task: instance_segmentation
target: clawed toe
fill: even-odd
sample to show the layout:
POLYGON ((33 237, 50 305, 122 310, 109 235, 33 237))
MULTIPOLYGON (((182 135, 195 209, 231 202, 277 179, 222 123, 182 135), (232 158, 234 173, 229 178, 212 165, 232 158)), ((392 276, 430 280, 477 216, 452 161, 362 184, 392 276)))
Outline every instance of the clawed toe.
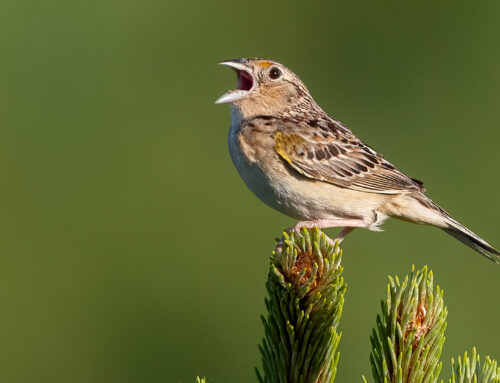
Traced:
MULTIPOLYGON (((285 239, 286 234, 285 233, 289 234, 293 232, 299 233, 302 228, 306 228, 310 229, 316 227, 321 230, 321 227, 316 222, 310 221, 303 221, 305 222, 300 222, 293 226, 286 229, 284 234, 279 240, 277 239, 277 243, 275 248, 277 252, 282 252, 285 244, 285 239)), ((347 235, 355 229, 355 227, 344 227, 334 239, 331 238, 326 235, 325 234, 325 238, 332 246, 336 246, 337 242, 339 245, 344 240, 347 235)))

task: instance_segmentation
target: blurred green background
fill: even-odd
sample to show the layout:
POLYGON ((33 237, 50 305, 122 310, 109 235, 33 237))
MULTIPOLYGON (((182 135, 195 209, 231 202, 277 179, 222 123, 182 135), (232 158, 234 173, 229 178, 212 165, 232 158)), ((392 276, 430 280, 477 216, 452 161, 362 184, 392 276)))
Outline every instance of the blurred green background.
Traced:
MULTIPOLYGON (((257 346, 264 332, 258 316, 264 312, 264 285, 274 238, 293 221, 262 204, 245 187, 231 164, 225 141, 230 121, 228 106, 214 105, 215 99, 235 85, 234 73, 216 64, 223 59, 253 56, 271 58, 286 64, 303 79, 321 106, 411 176, 424 180, 432 198, 491 243, 500 247, 499 219, 500 59, 500 3, 496 1, 415 3, 358 1, 310 2, 158 1, 107 0, 75 1, 29 1, 3 0, 0 4, 0 381, 10 382, 192 382, 196 375, 205 375, 216 382, 255 382, 253 367, 261 364, 257 346)), ((343 332, 338 382, 358 381, 362 373, 369 375, 369 336, 389 274, 405 275, 412 265, 428 265, 434 270, 437 282, 444 288, 449 317, 443 372, 449 371, 449 358, 476 344, 481 354, 499 357, 500 269, 439 230, 390 220, 381 234, 357 229, 344 243, 344 266, 348 289, 341 327, 343 332)))

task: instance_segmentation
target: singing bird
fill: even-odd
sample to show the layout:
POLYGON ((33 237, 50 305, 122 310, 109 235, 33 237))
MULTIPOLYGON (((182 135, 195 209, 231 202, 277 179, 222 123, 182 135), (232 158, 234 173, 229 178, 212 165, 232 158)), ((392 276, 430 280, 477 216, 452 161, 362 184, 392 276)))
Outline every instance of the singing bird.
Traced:
POLYGON ((356 227, 378 231, 382 223, 390 217, 421 224, 436 226, 494 262, 498 263, 500 252, 477 235, 454 219, 442 208, 426 196, 422 182, 406 175, 377 152, 359 139, 342 123, 332 118, 319 107, 299 77, 282 64, 272 60, 252 58, 242 58, 219 63, 233 69, 237 76, 237 89, 229 91, 218 99, 216 103, 230 103, 232 121, 228 136, 229 152, 237 171, 249 189, 267 205, 300 221, 288 231, 314 227, 322 228, 343 227, 336 239, 340 241, 356 227))

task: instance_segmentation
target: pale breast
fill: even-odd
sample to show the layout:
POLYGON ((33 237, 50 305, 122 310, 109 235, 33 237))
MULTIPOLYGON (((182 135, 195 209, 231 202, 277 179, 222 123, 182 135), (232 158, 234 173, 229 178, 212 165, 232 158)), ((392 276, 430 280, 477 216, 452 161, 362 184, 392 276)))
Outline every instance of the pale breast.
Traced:
POLYGON ((254 122, 243 122, 239 124, 232 124, 228 136, 228 145, 231 158, 240 176, 251 191, 266 204, 276 209, 285 213, 282 208, 282 199, 275 185, 276 177, 270 164, 279 161, 279 159, 272 149, 272 142, 274 133, 272 127, 261 124, 258 125, 254 122))

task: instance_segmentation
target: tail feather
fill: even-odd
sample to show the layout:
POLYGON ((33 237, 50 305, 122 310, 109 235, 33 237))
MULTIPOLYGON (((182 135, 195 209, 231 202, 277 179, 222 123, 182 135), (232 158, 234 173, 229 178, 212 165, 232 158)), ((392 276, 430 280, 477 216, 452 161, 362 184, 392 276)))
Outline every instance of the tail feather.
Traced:
POLYGON ((498 264, 500 259, 500 252, 480 237, 464 226, 450 217, 448 220, 449 226, 448 228, 442 228, 442 230, 460 241, 474 250, 478 252, 490 260, 498 264))
POLYGON ((429 224, 440 228, 447 233, 495 263, 500 263, 500 252, 480 237, 463 225, 454 219, 442 208, 429 198, 422 193, 414 193, 411 196, 422 205, 428 208, 422 212, 420 209, 413 209, 419 213, 412 217, 412 221, 429 224))

